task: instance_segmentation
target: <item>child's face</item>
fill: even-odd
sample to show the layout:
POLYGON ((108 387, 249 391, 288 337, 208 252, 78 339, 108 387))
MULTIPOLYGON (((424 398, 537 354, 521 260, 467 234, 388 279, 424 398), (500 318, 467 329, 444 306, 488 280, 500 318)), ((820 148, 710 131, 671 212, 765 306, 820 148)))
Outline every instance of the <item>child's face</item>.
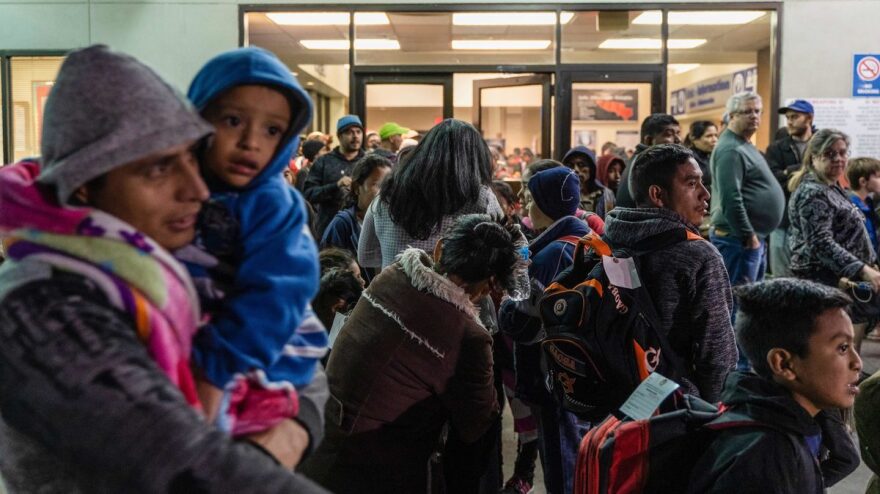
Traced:
POLYGON ((877 194, 880 193, 880 173, 872 173, 865 183, 865 187, 869 193, 877 194))
POLYGON ((287 98, 281 93, 265 86, 255 85, 244 85, 232 88, 213 101, 204 112, 204 117, 215 127, 216 131, 213 141, 207 152, 204 165, 218 178, 224 182, 235 187, 245 187, 268 165, 285 135, 291 120, 291 111, 287 98))
POLYGON ((808 341, 808 351, 805 358, 793 356, 790 364, 793 378, 787 378, 784 384, 792 393, 794 398, 812 415, 829 408, 851 408, 858 391, 857 381, 862 367, 862 362, 853 345, 853 328, 849 317, 842 308, 827 309, 816 320, 816 328, 808 341))

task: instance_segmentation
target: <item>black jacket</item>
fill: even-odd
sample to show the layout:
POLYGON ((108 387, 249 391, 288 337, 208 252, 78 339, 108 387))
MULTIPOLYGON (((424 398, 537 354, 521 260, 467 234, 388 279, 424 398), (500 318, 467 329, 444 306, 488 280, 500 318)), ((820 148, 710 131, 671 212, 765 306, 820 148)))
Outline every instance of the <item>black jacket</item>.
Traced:
POLYGON ((787 204, 791 194, 787 188, 788 181, 792 174, 800 168, 803 156, 798 151, 793 139, 789 134, 775 141, 769 145, 766 151, 765 156, 771 171, 779 182, 784 192, 786 203, 786 207, 779 228, 787 228, 789 225, 789 221, 787 204))
POLYGON ((710 161, 711 153, 706 153, 694 147, 690 148, 703 174, 702 181, 705 187, 709 190, 711 190, 711 180, 712 182, 711 174, 710 161))
POLYGON ((354 164, 364 156, 365 152, 361 148, 355 158, 349 161, 345 159, 338 146, 329 153, 317 159, 310 169, 304 187, 304 196, 316 208, 318 215, 316 229, 320 239, 332 219, 341 208, 343 197, 343 192, 337 184, 340 178, 351 175, 354 164))
POLYGON ((737 421, 744 420, 756 421, 765 425, 733 427, 720 432, 692 470, 688 493, 729 493, 742 494, 753 493, 800 494, 823 493, 826 487, 834 484, 854 471, 860 462, 856 448, 836 410, 823 411, 813 418, 794 400, 786 389, 771 381, 750 373, 734 372, 727 377, 721 401, 730 407, 721 420, 737 421), (814 457, 804 438, 820 434, 822 441, 818 460, 814 457))
POLYGON ((635 153, 631 159, 630 159, 622 173, 616 196, 616 207, 632 208, 636 208, 637 206, 629 190, 629 178, 632 167, 639 155, 645 150, 649 148, 646 144, 638 143, 635 149, 635 153))

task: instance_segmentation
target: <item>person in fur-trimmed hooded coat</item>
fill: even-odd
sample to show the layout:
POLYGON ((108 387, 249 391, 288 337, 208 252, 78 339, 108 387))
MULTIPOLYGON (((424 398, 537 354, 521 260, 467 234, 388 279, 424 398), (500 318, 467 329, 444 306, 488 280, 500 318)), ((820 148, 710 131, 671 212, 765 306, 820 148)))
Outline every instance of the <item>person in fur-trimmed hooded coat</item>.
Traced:
POLYGON ((335 492, 381 492, 420 493, 428 488, 428 463, 446 421, 456 439, 469 444, 481 439, 497 419, 499 412, 492 370, 492 339, 480 320, 474 301, 484 297, 493 286, 506 290, 515 285, 514 268, 524 263, 515 244, 520 234, 517 227, 502 227, 485 215, 462 215, 438 243, 433 256, 419 249, 407 249, 369 285, 336 339, 327 368, 331 396, 326 409, 325 439, 299 471, 335 492))

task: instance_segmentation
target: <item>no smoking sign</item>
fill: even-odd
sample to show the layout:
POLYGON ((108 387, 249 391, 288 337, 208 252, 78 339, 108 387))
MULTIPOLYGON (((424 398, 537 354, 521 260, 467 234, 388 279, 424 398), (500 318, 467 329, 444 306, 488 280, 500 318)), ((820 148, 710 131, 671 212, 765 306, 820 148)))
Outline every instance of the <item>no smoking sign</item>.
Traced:
POLYGON ((858 54, 854 55, 853 76, 853 97, 880 97, 880 65, 880 55, 858 54))

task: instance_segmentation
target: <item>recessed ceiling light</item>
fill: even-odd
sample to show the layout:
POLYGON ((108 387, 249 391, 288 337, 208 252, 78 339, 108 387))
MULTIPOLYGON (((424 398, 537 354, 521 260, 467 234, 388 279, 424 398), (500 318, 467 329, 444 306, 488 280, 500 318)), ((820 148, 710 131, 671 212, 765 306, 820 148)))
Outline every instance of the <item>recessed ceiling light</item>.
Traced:
POLYGON ((542 50, 548 48, 552 40, 487 40, 452 40, 452 49, 457 50, 542 50))
MULTIPOLYGON (((654 38, 621 38, 619 39, 608 39, 602 42, 599 46, 600 49, 660 49, 662 43, 660 39, 654 38)), ((693 49, 706 43, 707 39, 668 39, 668 49, 693 49)))
MULTIPOLYGON (((461 12, 459 13, 453 13, 453 25, 458 26, 551 26, 556 25, 556 12, 461 12)), ((560 21, 563 25, 569 23, 575 14, 572 12, 563 12, 560 16, 560 21)))
MULTIPOLYGON (((349 40, 341 39, 321 39, 319 40, 299 40, 300 44, 307 49, 316 50, 347 50, 351 47, 349 40)), ((364 50, 399 50, 400 46, 399 41, 392 39, 357 39, 354 44, 355 49, 364 50)))
POLYGON ((668 67, 674 75, 677 75, 685 73, 700 67, 700 63, 686 63, 682 64, 669 64, 668 67))
MULTIPOLYGON (((668 14, 668 23, 671 25, 738 25, 750 23, 764 16, 766 11, 720 11, 670 11, 668 14)), ((662 20, 662 15, 660 11, 645 11, 633 20, 633 25, 660 25, 662 20)))
MULTIPOLYGON (((269 13, 265 15, 276 24, 290 26, 349 26, 349 12, 278 12, 276 13, 269 13)), ((390 22, 386 14, 381 12, 359 12, 354 14, 355 23, 362 26, 373 25, 389 25, 390 22)))

